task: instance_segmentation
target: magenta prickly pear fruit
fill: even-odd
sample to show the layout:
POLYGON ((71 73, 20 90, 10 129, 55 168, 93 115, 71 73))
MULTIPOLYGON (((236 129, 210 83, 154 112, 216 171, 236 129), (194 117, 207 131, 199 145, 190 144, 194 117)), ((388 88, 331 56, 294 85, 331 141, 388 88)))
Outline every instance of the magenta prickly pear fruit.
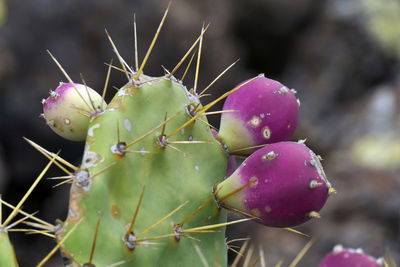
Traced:
MULTIPOLYGON (((226 145, 230 151, 232 151, 243 148, 272 143, 280 141, 287 141, 293 134, 297 125, 299 113, 299 107, 295 95, 294 90, 290 90, 279 82, 261 75, 227 97, 223 110, 235 110, 235 112, 223 113, 221 119, 220 131, 218 136, 226 145)), ((251 150, 241 152, 240 154, 251 153, 251 150)))
POLYGON ((246 215, 257 217, 260 223, 274 227, 287 227, 301 224, 314 217, 319 217, 318 211, 323 207, 330 193, 334 191, 327 179, 320 162, 320 158, 302 143, 290 142, 278 142, 259 149, 246 159, 232 175, 214 187, 216 194, 216 200, 219 205, 229 210, 238 211, 246 215))
POLYGON ((50 96, 42 101, 44 111, 43 116, 50 128, 60 136, 73 141, 83 141, 86 139, 90 118, 103 110, 106 106, 106 104, 98 93, 94 90, 82 84, 60 83, 56 90, 50 92, 50 96))
POLYGON ((326 255, 319 265, 319 267, 382 267, 383 265, 380 259, 376 259, 366 254, 360 249, 343 248, 340 244, 334 247, 333 251, 326 255))

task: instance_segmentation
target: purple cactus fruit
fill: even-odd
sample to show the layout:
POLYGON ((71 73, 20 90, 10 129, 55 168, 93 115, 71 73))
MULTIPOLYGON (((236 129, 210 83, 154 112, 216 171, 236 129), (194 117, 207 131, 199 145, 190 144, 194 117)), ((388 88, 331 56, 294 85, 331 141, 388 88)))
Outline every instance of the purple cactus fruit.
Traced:
POLYGON ((50 92, 50 96, 45 100, 42 101, 44 111, 43 116, 51 129, 59 135, 69 140, 76 141, 83 141, 86 137, 90 119, 90 117, 104 109, 106 104, 98 93, 92 89, 84 85, 74 83, 75 87, 70 83, 60 83, 56 90, 50 92))
POLYGON ((319 267, 382 267, 383 265, 379 259, 378 260, 366 254, 360 249, 343 248, 340 244, 334 247, 333 251, 326 255, 319 265, 319 267))
MULTIPOLYGON (((226 177, 229 177, 236 169, 237 168, 236 159, 234 156, 230 156, 228 157, 228 161, 227 168, 226 177)), ((214 138, 217 138, 218 132, 216 130, 212 129, 211 128, 212 135, 213 133, 214 138)), ((218 139, 217 140, 218 142, 218 139)))
POLYGON ((229 210, 238 211, 246 215, 257 217, 263 225, 275 227, 289 227, 298 225, 305 222, 311 218, 319 217, 318 211, 322 208, 333 189, 327 179, 321 165, 319 157, 302 143, 290 142, 286 141, 271 144, 258 150, 248 157, 230 177, 213 187, 217 193, 216 200, 219 205, 229 210))
MULTIPOLYGON (((230 151, 248 147, 288 140, 293 134, 297 126, 299 111, 299 106, 295 96, 294 90, 290 90, 279 82, 261 75, 227 97, 223 110, 235 110, 235 112, 222 113, 219 137, 226 144, 230 151)), ((239 152, 242 154, 251 154, 251 150, 239 152)))

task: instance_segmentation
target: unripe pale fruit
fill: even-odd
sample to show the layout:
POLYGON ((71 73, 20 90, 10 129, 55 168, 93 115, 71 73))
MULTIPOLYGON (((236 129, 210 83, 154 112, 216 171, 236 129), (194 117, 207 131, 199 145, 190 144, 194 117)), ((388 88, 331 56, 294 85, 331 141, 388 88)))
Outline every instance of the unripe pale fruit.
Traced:
POLYGON ((319 217, 318 211, 324 206, 329 194, 333 190, 324 173, 318 157, 311 150, 301 143, 291 142, 278 142, 259 149, 246 159, 232 175, 215 187, 217 203, 224 208, 242 211, 246 215, 257 217, 259 222, 265 225, 275 227, 286 227, 298 225, 314 217, 319 217))
POLYGON ((382 267, 383 265, 376 259, 366 254, 360 249, 343 248, 341 245, 336 245, 333 251, 326 255, 319 265, 319 267, 382 267))
POLYGON ((43 116, 50 128, 60 136, 72 141, 83 141, 86 139, 90 118, 103 110, 106 106, 106 104, 98 93, 92 89, 84 85, 75 83, 74 86, 70 83, 60 83, 56 90, 50 92, 50 96, 45 100, 43 100, 43 116))
MULTIPOLYGON (((230 151, 248 147, 288 140, 293 134, 297 126, 299 111, 298 103, 294 94, 294 90, 290 90, 285 86, 278 82, 261 75, 227 97, 223 110, 234 110, 235 112, 222 113, 220 130, 218 136, 223 141, 230 151)), ((252 150, 243 150, 239 154, 250 154, 252 150)))

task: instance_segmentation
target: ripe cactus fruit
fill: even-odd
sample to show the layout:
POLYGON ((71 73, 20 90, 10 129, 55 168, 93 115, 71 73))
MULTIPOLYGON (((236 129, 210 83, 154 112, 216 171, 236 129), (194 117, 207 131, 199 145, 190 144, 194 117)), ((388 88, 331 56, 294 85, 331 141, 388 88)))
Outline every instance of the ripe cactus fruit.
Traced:
POLYGON ((285 227, 298 225, 314 217, 319 217, 318 211, 323 207, 332 188, 325 175, 318 156, 303 144, 294 142, 278 142, 259 149, 246 159, 232 175, 215 187, 216 199, 219 205, 228 209, 238 210, 249 216, 256 216, 262 224, 275 227, 285 227))
POLYGON ((101 112, 106 106, 101 96, 94 90, 85 85, 74 83, 61 83, 55 90, 50 92, 50 96, 46 99, 42 101, 43 107, 43 116, 51 129, 59 135, 71 141, 84 141, 86 138, 90 118, 93 114, 101 112))
POLYGON ((0 229, 0 266, 18 266, 18 265, 13 247, 9 240, 8 233, 2 229, 0 229))
POLYGON ((326 255, 319 265, 319 267, 383 267, 383 260, 378 259, 378 260, 366 254, 360 249, 343 248, 340 244, 334 247, 333 251, 326 255))
MULTIPOLYGON (((287 141, 293 134, 297 126, 299 111, 298 103, 294 94, 294 90, 290 90, 285 86, 278 82, 261 75, 245 85, 239 90, 230 95, 226 100, 223 110, 231 110, 236 112, 223 113, 221 119, 220 131, 218 137, 223 141, 231 152, 238 149, 272 143, 280 141, 287 141)), ((252 152, 249 150, 241 151, 241 155, 247 152, 252 152)))

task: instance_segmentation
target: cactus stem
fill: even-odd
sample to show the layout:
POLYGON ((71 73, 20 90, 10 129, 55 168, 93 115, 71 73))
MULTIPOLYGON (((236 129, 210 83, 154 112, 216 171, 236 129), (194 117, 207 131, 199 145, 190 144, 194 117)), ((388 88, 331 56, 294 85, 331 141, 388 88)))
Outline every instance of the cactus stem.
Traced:
MULTIPOLYGON (((108 67, 119 71, 126 74, 126 75, 130 75, 131 74, 123 69, 111 64, 112 63, 103 63, 107 66, 110 66, 108 67)), ((114 89, 118 91, 120 89, 114 86, 113 87, 114 89)))
POLYGON ((109 64, 107 73, 105 82, 102 94, 102 98, 105 103, 105 98, 109 82, 110 75, 111 71, 111 67, 113 62, 113 59, 111 59, 110 64, 109 64))
POLYGON ((48 151, 39 145, 30 140, 25 137, 23 137, 25 141, 26 141, 42 154, 49 159, 50 159, 53 157, 55 157, 57 161, 53 163, 57 166, 62 170, 69 175, 72 175, 72 173, 67 170, 61 165, 57 162, 59 162, 70 168, 75 171, 79 170, 77 169, 79 168, 75 166, 70 163, 59 156, 58 155, 48 151))
POLYGON ((246 256, 244 260, 243 267, 248 267, 250 263, 251 258, 254 251, 254 246, 255 245, 251 244, 248 251, 247 252, 246 256))
POLYGON ((68 81, 73 87, 75 91, 79 96, 82 100, 87 106, 89 109, 90 111, 91 107, 90 106, 80 93, 79 91, 76 87, 74 83, 70 77, 61 65, 57 60, 48 49, 47 51, 48 53, 52 59, 56 64, 61 71, 67 79, 68 81))
POLYGON ((203 263, 204 267, 209 267, 209 264, 208 264, 206 259, 199 246, 194 242, 192 242, 194 247, 195 247, 195 249, 200 258, 201 262, 203 263))
POLYGON ((151 226, 149 227, 141 233, 137 235, 137 239, 138 238, 141 236, 142 236, 153 229, 166 220, 170 217, 177 212, 187 204, 190 202, 188 201, 185 202, 172 211, 157 222, 151 226))
POLYGON ((172 2, 169 2, 168 6, 159 25, 159 26, 153 39, 143 60, 141 64, 139 69, 136 74, 135 80, 138 80, 140 75, 141 74, 146 63, 156 42, 159 34, 163 26, 167 15, 170 8, 172 2))
POLYGON ((247 147, 237 149, 230 151, 230 154, 234 154, 238 152, 247 151, 247 150, 256 149, 267 146, 269 144, 261 144, 263 145, 259 145, 247 147))
POLYGON ((83 220, 83 218, 81 218, 71 229, 58 243, 50 252, 37 266, 38 267, 42 267, 57 251, 69 237, 76 229, 81 223, 83 220))
POLYGON ((211 144, 211 142, 209 141, 171 141, 173 142, 168 142, 168 144, 211 144))
POLYGON ((297 266, 297 265, 307 252, 314 243, 315 242, 315 238, 312 238, 302 249, 297 255, 294 260, 293 260, 289 266, 289 267, 293 267, 297 266))
POLYGON ((235 267, 237 266, 239 262, 241 257, 243 257, 243 254, 247 247, 249 242, 249 240, 246 240, 239 251, 239 252, 235 258, 233 263, 232 263, 231 267, 235 267))
POLYGON ((137 34, 136 19, 136 15, 134 12, 134 17, 133 21, 134 27, 134 42, 135 58, 135 71, 138 72, 139 68, 138 58, 138 54, 137 39, 137 34))
POLYGON ((99 175, 103 173, 112 167, 117 164, 116 160, 115 162, 113 162, 106 167, 96 173, 89 177, 92 179, 99 175))
MULTIPOLYGON (((105 32, 110 42, 114 52, 117 56, 118 60, 119 60, 125 74, 128 80, 128 83, 130 80, 130 74, 126 69, 125 65, 127 65, 125 61, 123 59, 119 53, 118 50, 113 41, 107 30, 105 28, 105 32)), ((133 71, 127 66, 131 72, 133 75, 133 71)))
POLYGON ((221 265, 219 263, 219 248, 217 244, 217 243, 216 241, 215 252, 216 255, 215 260, 215 266, 217 267, 221 267, 221 265))
POLYGON ((110 265, 105 266, 107 267, 115 267, 119 266, 128 262, 130 260, 123 260, 121 261, 120 261, 110 265))
POLYGON ((187 72, 189 69, 193 60, 194 56, 196 53, 196 52, 195 50, 192 54, 191 58, 182 76, 180 80, 180 82, 183 82, 184 79, 187 73, 187 72))
POLYGON ((176 117, 180 112, 178 112, 176 113, 166 120, 164 121, 160 124, 145 134, 128 144, 126 145, 126 149, 127 148, 137 143, 138 143, 153 133, 164 125, 169 121, 176 117))
POLYGON ((126 234, 126 237, 127 239, 130 234, 134 234, 134 224, 136 220, 137 216, 138 213, 143 199, 144 189, 145 191, 145 185, 142 189, 136 209, 133 217, 128 230, 126 234))
POLYGON ((199 95, 200 96, 198 97, 203 96, 204 93, 218 80, 230 69, 240 61, 240 59, 238 59, 234 62, 223 71, 204 89, 202 91, 199 95))
MULTIPOLYGON (((202 49, 203 35, 202 35, 199 42, 198 54, 197 58, 196 67, 194 83, 193 89, 194 95, 198 94, 196 93, 198 80, 199 69, 200 65, 200 61, 202 49)), ((203 22, 201 33, 202 32, 204 31, 204 27, 205 23, 203 22)))
MULTIPOLYGON (((45 229, 51 229, 53 230, 57 227, 53 225, 38 218, 34 216, 31 216, 31 219, 34 220, 39 223, 44 227, 48 227, 45 229)), ((12 205, 1 199, 0 198, 0 203, 3 204, 8 207, 14 210, 16 209, 16 207, 12 205)), ((31 215, 27 213, 22 210, 18 210, 18 212, 22 214, 23 215, 28 216, 31 215)), ((25 222, 26 224, 29 222, 25 222)))
POLYGON ((3 224, 2 227, 5 228, 16 215, 20 210, 22 206, 26 200, 30 195, 34 189, 41 180, 47 171, 54 162, 56 158, 57 157, 53 157, 51 160, 36 179, 34 182, 20 201, 15 208, 14 208, 12 212, 7 218, 3 224))

